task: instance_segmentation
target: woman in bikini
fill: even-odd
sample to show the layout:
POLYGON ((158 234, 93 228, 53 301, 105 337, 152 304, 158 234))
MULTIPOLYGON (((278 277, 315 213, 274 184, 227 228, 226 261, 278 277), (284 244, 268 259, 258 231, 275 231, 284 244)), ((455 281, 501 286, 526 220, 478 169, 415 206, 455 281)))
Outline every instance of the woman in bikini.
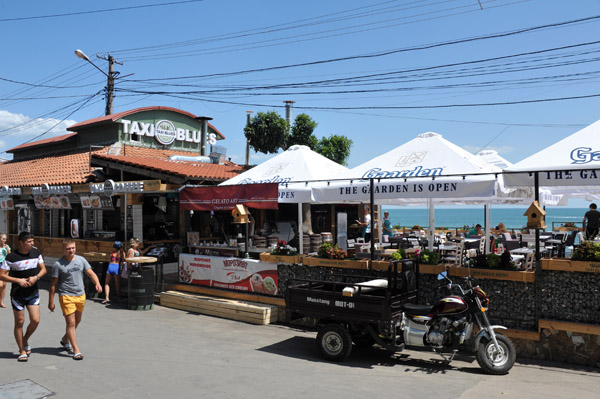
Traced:
POLYGON ((120 282, 120 277, 119 275, 120 269, 124 261, 125 255, 121 241, 115 241, 113 245, 114 250, 111 254, 111 259, 107 271, 105 281, 105 298, 101 303, 106 304, 109 302, 110 284, 112 277, 114 276, 117 295, 118 299, 121 297, 120 282))

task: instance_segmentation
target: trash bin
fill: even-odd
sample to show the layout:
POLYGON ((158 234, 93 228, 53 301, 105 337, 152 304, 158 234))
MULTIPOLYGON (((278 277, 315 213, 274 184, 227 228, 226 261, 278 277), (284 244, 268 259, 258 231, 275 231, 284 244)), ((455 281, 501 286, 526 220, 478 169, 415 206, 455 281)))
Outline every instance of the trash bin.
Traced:
POLYGON ((150 310, 153 308, 154 300, 154 268, 146 268, 142 267, 141 269, 135 272, 131 272, 128 279, 128 301, 130 310, 150 310))

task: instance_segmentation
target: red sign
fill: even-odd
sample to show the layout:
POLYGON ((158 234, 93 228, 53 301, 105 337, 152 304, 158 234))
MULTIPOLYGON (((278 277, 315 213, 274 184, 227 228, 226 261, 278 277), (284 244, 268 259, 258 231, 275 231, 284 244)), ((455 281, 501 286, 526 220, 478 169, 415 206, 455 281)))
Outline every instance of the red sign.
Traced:
POLYGON ((185 188, 180 192, 180 208, 184 210, 199 210, 203 211, 214 210, 233 210, 238 203, 248 207, 262 209, 278 209, 278 183, 266 183, 264 184, 252 184, 242 185, 220 186, 193 187, 185 188))

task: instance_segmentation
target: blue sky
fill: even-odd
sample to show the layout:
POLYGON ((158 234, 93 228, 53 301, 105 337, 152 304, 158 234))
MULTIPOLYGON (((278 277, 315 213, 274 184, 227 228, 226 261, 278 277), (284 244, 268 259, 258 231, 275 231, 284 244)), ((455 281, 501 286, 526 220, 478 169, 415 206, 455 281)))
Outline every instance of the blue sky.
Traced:
MULTIPOLYGON (((348 166, 354 167, 430 130, 468 150, 494 149, 511 162, 517 162, 600 118, 600 97, 494 106, 394 109, 388 107, 420 107, 517 102, 600 95, 598 59, 600 40, 600 18, 486 39, 481 37, 600 16, 600 1, 516 0, 326 1, 306 0, 301 2, 208 0, 162 5, 160 0, 106 1, 100 3, 75 1, 47 2, 0 2, 0 34, 5 38, 0 73, 0 149, 4 151, 35 137, 44 138, 65 133, 65 126, 105 114, 102 96, 91 97, 105 86, 105 77, 96 68, 74 56, 74 49, 81 49, 104 71, 108 64, 94 55, 110 53, 124 65, 115 65, 123 78, 118 81, 114 112, 150 105, 170 106, 208 117, 227 139, 221 143, 233 161, 243 162, 246 112, 276 110, 284 115, 283 100, 295 100, 294 115, 305 111, 318 123, 316 136, 345 135, 354 141, 348 166), (123 6, 131 9, 89 13, 123 6), (165 97, 155 92, 177 92, 165 97), (47 18, 59 14, 75 14, 47 18)), ((252 154, 251 163, 259 163, 268 157, 263 154, 252 154)))

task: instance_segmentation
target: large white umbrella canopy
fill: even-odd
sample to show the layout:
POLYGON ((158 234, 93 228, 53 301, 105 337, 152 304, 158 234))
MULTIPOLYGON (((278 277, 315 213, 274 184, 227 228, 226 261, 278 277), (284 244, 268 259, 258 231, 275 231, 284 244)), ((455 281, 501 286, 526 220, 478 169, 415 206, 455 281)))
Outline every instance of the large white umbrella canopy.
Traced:
MULTIPOLYGON (((498 193, 498 200, 495 202, 502 202, 503 198, 505 203, 515 203, 514 200, 518 198, 522 203, 529 203, 534 200, 535 195, 533 186, 525 187, 521 187, 507 188, 504 179, 504 175, 499 176, 499 184, 501 188, 498 193)), ((502 169, 510 168, 513 164, 498 154, 498 152, 494 150, 485 150, 477 153, 477 156, 481 158, 485 161, 502 169)), ((540 201, 542 205, 567 205, 567 198, 560 194, 554 194, 551 189, 540 189, 540 201)))
POLYGON ((229 185, 263 183, 279 183, 279 203, 303 203, 312 202, 311 189, 305 182, 335 178, 341 174, 347 172, 347 168, 313 151, 309 147, 301 145, 295 145, 290 147, 285 151, 256 166, 249 170, 222 183, 219 185, 229 185))
POLYGON ((505 169, 506 172, 527 172, 525 173, 505 173, 505 181, 508 186, 534 186, 534 179, 533 172, 537 171, 539 176, 539 187, 551 187, 554 194, 562 193, 571 197, 585 197, 589 199, 596 199, 600 197, 600 120, 592 124, 519 162, 505 169))
POLYGON ((333 181, 326 184, 318 183, 313 186, 313 196, 317 202, 367 202, 370 196, 369 179, 374 178, 374 196, 378 204, 398 204, 415 203, 422 199, 451 200, 465 201, 470 199, 491 198, 496 194, 496 174, 500 173, 501 169, 488 163, 445 139, 440 134, 429 132, 420 135, 408 142, 393 149, 338 176, 341 181, 333 181), (485 174, 479 176, 473 174, 485 174))

